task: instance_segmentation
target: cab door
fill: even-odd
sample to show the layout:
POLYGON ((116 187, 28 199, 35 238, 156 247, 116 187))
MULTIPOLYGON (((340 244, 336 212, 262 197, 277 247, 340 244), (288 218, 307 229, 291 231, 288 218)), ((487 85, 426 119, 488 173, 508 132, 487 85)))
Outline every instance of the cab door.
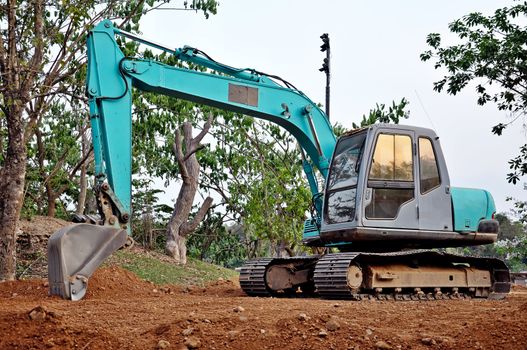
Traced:
POLYGON ((370 160, 366 175, 366 180, 364 192, 363 219, 363 226, 408 229, 419 229, 418 211, 417 176, 415 134, 413 130, 389 129, 378 129, 371 150, 373 155, 370 160))
POLYGON ((452 208, 452 204, 449 179, 446 166, 439 142, 438 137, 431 131, 423 131, 419 132, 417 139, 418 155, 418 166, 419 180, 418 184, 419 204, 418 210, 419 214, 419 230, 448 231, 453 231, 452 208))

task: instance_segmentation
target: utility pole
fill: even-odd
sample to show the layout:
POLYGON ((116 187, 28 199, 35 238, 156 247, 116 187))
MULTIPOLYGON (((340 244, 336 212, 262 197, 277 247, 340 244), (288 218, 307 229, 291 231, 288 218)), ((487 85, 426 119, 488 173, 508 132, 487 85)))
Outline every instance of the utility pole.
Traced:
POLYGON ((320 37, 324 43, 320 47, 321 52, 326 52, 326 58, 324 58, 322 67, 318 70, 326 74, 326 83, 325 94, 326 92, 325 101, 326 99, 325 106, 326 114, 329 121, 330 111, 330 42, 328 34, 324 33, 320 37))

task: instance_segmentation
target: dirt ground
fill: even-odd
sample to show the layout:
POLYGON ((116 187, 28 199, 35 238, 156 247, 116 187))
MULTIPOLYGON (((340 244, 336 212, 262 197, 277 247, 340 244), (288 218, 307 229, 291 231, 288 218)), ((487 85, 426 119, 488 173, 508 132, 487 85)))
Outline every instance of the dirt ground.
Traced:
POLYGON ((301 299, 253 298, 244 295, 234 281, 219 280, 204 288, 184 288, 169 286, 157 286, 139 279, 131 273, 116 266, 98 270, 90 280, 88 294, 83 301, 71 302, 48 296, 46 280, 35 280, 0 283, 0 349, 191 349, 195 348, 204 349, 527 349, 527 288, 516 287, 509 297, 504 301, 462 300, 419 302, 364 301, 360 302, 301 299))

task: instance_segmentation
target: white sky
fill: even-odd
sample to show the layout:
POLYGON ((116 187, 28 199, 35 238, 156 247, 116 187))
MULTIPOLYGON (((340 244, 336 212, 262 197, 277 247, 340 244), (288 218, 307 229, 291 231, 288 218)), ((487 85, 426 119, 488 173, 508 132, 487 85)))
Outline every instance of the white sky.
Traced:
MULTIPOLYGON (((455 38, 449 34, 447 24, 475 10, 490 15, 496 8, 510 5, 514 1, 466 0, 423 1, 413 0, 391 1, 350 1, 276 0, 255 1, 245 0, 220 0, 218 14, 206 20, 202 14, 185 11, 155 11, 145 16, 140 25, 145 38, 176 48, 188 45, 201 49, 220 62, 242 68, 249 67, 280 76, 292 83, 316 102, 325 103, 325 75, 318 71, 325 56, 319 49, 321 42, 319 35, 328 32, 331 40, 331 120, 350 128, 353 121, 357 122, 377 103, 386 103, 406 97, 410 102, 411 117, 402 123, 434 128, 440 137, 453 186, 483 188, 492 192, 499 211, 507 211, 512 205, 504 200, 509 195, 526 201, 527 191, 523 191, 523 181, 517 186, 507 184, 508 160, 517 154, 520 146, 526 142, 526 135, 521 121, 506 130, 504 136, 499 137, 491 134, 491 127, 499 122, 507 122, 508 115, 491 105, 483 107, 476 105, 476 93, 471 88, 454 97, 432 91, 433 82, 441 78, 441 72, 434 70, 432 62, 421 62, 419 56, 427 47, 425 40, 428 33, 437 32, 442 34, 443 42, 455 44, 455 38), (424 106, 424 110, 417 97, 417 93, 424 106)), ((168 194, 171 199, 176 197, 176 192, 168 194)))

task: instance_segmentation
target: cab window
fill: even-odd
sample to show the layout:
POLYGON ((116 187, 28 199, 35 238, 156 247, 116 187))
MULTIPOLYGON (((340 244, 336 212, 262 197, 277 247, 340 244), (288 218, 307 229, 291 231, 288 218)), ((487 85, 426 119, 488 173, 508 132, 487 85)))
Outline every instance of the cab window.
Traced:
POLYGON ((427 138, 419 137, 419 157, 420 179, 420 190, 421 194, 424 194, 439 186, 441 182, 436 158, 433 146, 431 140, 427 138))
POLYGON ((365 214, 368 219, 394 219, 402 205, 414 198, 414 193, 413 150, 411 137, 407 135, 385 134, 380 134, 375 145, 371 166, 368 179, 368 187, 371 188, 372 196, 371 201, 365 209, 365 214))

